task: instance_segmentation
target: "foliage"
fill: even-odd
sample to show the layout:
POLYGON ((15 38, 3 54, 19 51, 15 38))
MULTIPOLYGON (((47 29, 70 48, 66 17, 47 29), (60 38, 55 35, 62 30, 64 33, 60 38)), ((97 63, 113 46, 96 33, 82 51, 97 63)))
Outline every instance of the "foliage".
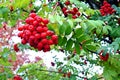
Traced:
MULTIPOLYGON (((46 68, 43 64, 44 64, 41 59, 42 58, 37 58, 36 62, 30 62, 26 63, 26 57, 23 53, 24 57, 24 58, 19 55, 18 57, 17 52, 15 52, 13 47, 5 47, 7 45, 7 44, 3 45, 2 45, 4 48, 1 49, 0 56, 0 79, 5 79, 3 80, 11 79, 17 74, 21 76, 24 80, 37 80, 35 79, 42 80, 77 80, 82 79, 86 80, 88 79, 93 80, 97 80, 102 78, 106 80, 119 80, 120 78, 120 68, 119 70, 120 64, 119 62, 120 58, 120 33, 119 35, 120 27, 120 7, 118 7, 114 5, 110 6, 116 11, 114 13, 106 15, 103 16, 98 9, 95 10, 90 8, 90 6, 82 1, 76 0, 53 0, 55 1, 49 0, 41 0, 39 5, 37 6, 35 5, 36 1, 34 0, 6 0, 0 2, 0 24, 1 30, 0 32, 5 31, 7 32, 9 27, 15 29, 24 24, 25 24, 25 20, 29 15, 31 13, 35 13, 41 17, 49 19, 48 28, 48 29, 53 31, 57 34, 58 38, 58 44, 50 47, 52 48, 50 49, 56 49, 57 51, 61 51, 65 53, 66 57, 64 61, 67 61, 67 63, 61 62, 55 58, 55 63, 57 66, 55 70, 50 70, 46 68), (89 74, 93 74, 88 70, 94 65, 100 66, 104 69, 102 74, 96 74, 96 72, 90 77, 88 77, 89 74), (90 66, 82 71, 73 66, 73 64, 84 67, 88 65, 89 62, 90 66), (80 15, 75 18, 73 17, 75 9, 73 8, 77 8, 80 13, 80 15), (62 9, 66 7, 67 7, 69 11, 68 10, 67 15, 66 15, 62 9), (101 56, 105 58, 106 54, 108 54, 109 58, 105 60, 101 60, 101 56), (100 43, 103 41, 105 42, 109 45, 104 46, 104 45, 100 43), (79 76, 80 73, 83 73, 84 76, 79 76), (94 55, 98 58, 94 59, 93 60, 94 55)), ((34 48, 32 47, 28 44, 24 45, 20 43, 18 43, 18 47, 21 52, 24 53, 24 50, 29 49, 37 51, 35 47, 34 48)), ((6 37, 1 36, 4 34, 0 34, 0 35, 1 41, 0 44, 3 44, 6 38, 6 37)), ((9 44, 8 45, 13 46, 13 43, 12 45, 8 43, 9 44)), ((12 38, 11 33, 10 34, 8 33, 12 38)), ((8 38, 6 41, 9 40, 8 38)), ((12 29, 11 32, 13 31, 12 29)))

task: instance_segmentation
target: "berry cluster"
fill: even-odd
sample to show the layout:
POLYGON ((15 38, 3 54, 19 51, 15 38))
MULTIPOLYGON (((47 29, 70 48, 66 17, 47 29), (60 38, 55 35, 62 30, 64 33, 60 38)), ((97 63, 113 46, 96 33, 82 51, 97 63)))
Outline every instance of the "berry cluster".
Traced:
POLYGON ((35 13, 30 13, 28 18, 25 20, 26 24, 22 26, 18 27, 18 29, 20 32, 19 31, 18 36, 22 39, 21 42, 23 44, 29 43, 29 45, 39 50, 39 51, 42 50, 45 52, 48 51, 50 51, 50 45, 56 44, 58 43, 58 39, 57 35, 55 35, 53 31, 49 30, 48 29, 47 24, 50 22, 48 21, 50 20, 46 19, 40 17, 35 13))
POLYGON ((72 18, 75 19, 80 16, 80 13, 77 7, 72 8, 74 9, 69 10, 68 7, 70 5, 71 5, 70 1, 68 0, 64 3, 65 5, 62 9, 63 14, 66 16, 70 14, 72 14, 72 18))
POLYGON ((23 80, 19 75, 15 75, 13 79, 14 80, 23 80))
POLYGON ((103 4, 103 6, 101 6, 100 12, 102 16, 105 16, 109 14, 113 14, 115 11, 107 1, 104 1, 103 4))
POLYGON ((102 53, 103 55, 104 50, 101 50, 99 54, 101 60, 103 61, 107 61, 109 57, 109 54, 107 52, 103 57, 102 53))

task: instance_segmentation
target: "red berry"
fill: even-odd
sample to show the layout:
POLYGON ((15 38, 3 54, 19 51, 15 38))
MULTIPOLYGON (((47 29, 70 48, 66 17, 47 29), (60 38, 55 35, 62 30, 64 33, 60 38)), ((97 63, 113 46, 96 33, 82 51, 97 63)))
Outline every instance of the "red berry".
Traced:
POLYGON ((25 30, 25 32, 26 36, 30 36, 32 34, 31 31, 27 30, 25 30))
POLYGON ((102 55, 104 51, 102 49, 99 54, 100 55, 100 59, 104 61, 107 61, 109 57, 109 54, 107 52, 104 56, 102 55))
POLYGON ((51 45, 53 44, 53 42, 50 38, 50 40, 48 40, 48 44, 51 45))
POLYGON ((48 28, 47 27, 43 27, 43 32, 49 31, 48 30, 48 28))
POLYGON ((48 19, 44 19, 42 20, 44 24, 48 24, 49 22, 49 20, 48 19))
POLYGON ((37 31, 33 31, 32 33, 33 35, 37 34, 37 31))
POLYGON ((47 35, 44 31, 42 34, 41 32, 41 37, 42 39, 46 38, 47 35))
POLYGON ((14 44, 14 49, 17 53, 19 50, 18 45, 16 44, 14 44))
POLYGON ((37 20, 36 22, 35 20, 33 23, 34 26, 37 26, 38 24, 37 20))
POLYGON ((31 35, 29 38, 29 40, 34 40, 35 38, 35 36, 31 35))
POLYGON ((39 33, 43 32, 43 28, 40 26, 39 25, 36 29, 39 33))
POLYGON ((65 2, 65 5, 70 5, 70 1, 68 0, 65 2))
POLYGON ((37 33, 36 35, 35 33, 35 38, 39 39, 41 36, 41 35, 37 33))
POLYGON ((36 13, 30 13, 29 16, 33 18, 36 16, 36 13))
POLYGON ((78 15, 76 16, 80 16, 80 12, 75 13, 78 15))
POLYGON ((18 35, 18 37, 21 37, 22 39, 23 33, 24 32, 19 32, 18 35))
POLYGON ((53 43, 56 44, 58 43, 58 36, 56 35, 52 35, 51 40, 52 38, 53 43))
POLYGON ((64 12, 68 9, 65 7, 63 7, 62 10, 64 12))
POLYGON ((71 17, 74 19, 76 19, 78 17, 74 15, 74 16, 71 17))
POLYGON ((34 31, 34 26, 33 25, 29 25, 28 29, 31 31, 34 31))
POLYGON ((74 12, 78 12, 78 8, 74 7, 73 10, 74 12))
POLYGON ((42 20, 42 18, 38 16, 36 16, 33 18, 39 22, 43 21, 42 20))
POLYGON ((42 50, 43 45, 40 41, 37 46, 38 50, 42 50))
POLYGON ((44 45, 44 47, 43 51, 45 52, 50 51, 50 45, 44 45))
POLYGON ((26 44, 27 43, 25 39, 22 39, 21 43, 24 44, 26 44))
POLYGON ((48 36, 50 36, 54 35, 54 32, 49 30, 46 32, 48 36))
POLYGON ((19 26, 18 29, 20 31, 21 31, 25 28, 23 26, 19 26))
POLYGON ((43 45, 48 44, 48 40, 46 39, 42 39, 41 42, 43 45))

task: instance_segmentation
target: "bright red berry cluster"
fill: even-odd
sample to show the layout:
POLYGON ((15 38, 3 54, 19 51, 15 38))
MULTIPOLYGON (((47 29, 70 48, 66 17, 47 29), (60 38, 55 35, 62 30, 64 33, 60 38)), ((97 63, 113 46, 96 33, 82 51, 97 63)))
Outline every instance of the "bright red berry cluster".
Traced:
POLYGON ((113 14, 115 11, 107 1, 104 1, 103 4, 103 6, 101 6, 100 12, 102 16, 105 16, 109 14, 113 14))
POLYGON ((109 54, 107 52, 103 57, 102 53, 103 55, 104 50, 101 50, 99 54, 101 60, 106 61, 108 60, 109 56, 109 54))
POLYGON ((72 8, 74 9, 69 10, 68 8, 69 4, 70 6, 71 4, 69 0, 66 0, 65 4, 64 2, 65 6, 65 7, 62 8, 62 11, 65 16, 71 14, 72 14, 72 18, 75 19, 80 16, 80 13, 77 7, 72 8))
POLYGON ((39 50, 39 51, 42 50, 45 52, 48 51, 50 51, 50 45, 56 44, 58 43, 58 39, 57 35, 55 35, 53 31, 49 30, 48 29, 47 25, 49 22, 49 20, 47 19, 42 18, 35 13, 30 13, 28 18, 25 20, 26 24, 22 26, 18 27, 18 29, 20 32, 18 34, 19 38, 20 36, 22 40, 21 41, 22 45, 23 44, 29 43, 29 45, 39 50))
POLYGON ((23 80, 19 75, 15 75, 13 79, 14 80, 23 80))

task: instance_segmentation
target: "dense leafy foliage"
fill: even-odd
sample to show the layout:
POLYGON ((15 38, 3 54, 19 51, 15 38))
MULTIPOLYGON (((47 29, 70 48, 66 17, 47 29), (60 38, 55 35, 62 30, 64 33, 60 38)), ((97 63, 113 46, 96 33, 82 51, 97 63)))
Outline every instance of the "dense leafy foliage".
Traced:
POLYGON ((120 7, 115 5, 111 5, 105 0, 101 6, 101 9, 92 9, 91 6, 83 2, 83 0, 42 0, 37 2, 34 0, 2 0, 0 3, 0 40, 1 38, 0 45, 0 80, 57 80, 97 80, 101 79, 110 80, 120 80, 120 62, 119 64, 120 58, 120 32, 119 34, 120 28, 120 7), (56 69, 52 70, 47 68, 44 64, 42 58, 38 57, 39 56, 35 57, 35 61, 31 61, 25 53, 24 50, 28 50, 27 49, 39 52, 43 50, 45 52, 49 51, 53 49, 59 52, 63 52, 67 57, 63 60, 67 62, 65 63, 60 61, 54 56, 55 62, 51 62, 51 65, 54 66, 56 65, 56 69), (98 74, 95 72, 90 72, 90 68, 94 66, 99 66, 103 68, 103 74, 98 74), (14 43, 10 44, 10 38, 14 36, 18 36, 22 39, 21 43, 14 43), (17 35, 11 33, 15 30, 17 30, 17 35), (73 65, 79 66, 83 69, 77 68, 73 65), (39 6, 35 4, 39 2, 39 6), (23 54, 17 54, 21 52, 23 54), (33 41, 35 42, 30 42, 30 40, 33 41), (96 57, 94 60, 94 55, 96 57), (88 76, 92 74, 92 76, 88 76))

